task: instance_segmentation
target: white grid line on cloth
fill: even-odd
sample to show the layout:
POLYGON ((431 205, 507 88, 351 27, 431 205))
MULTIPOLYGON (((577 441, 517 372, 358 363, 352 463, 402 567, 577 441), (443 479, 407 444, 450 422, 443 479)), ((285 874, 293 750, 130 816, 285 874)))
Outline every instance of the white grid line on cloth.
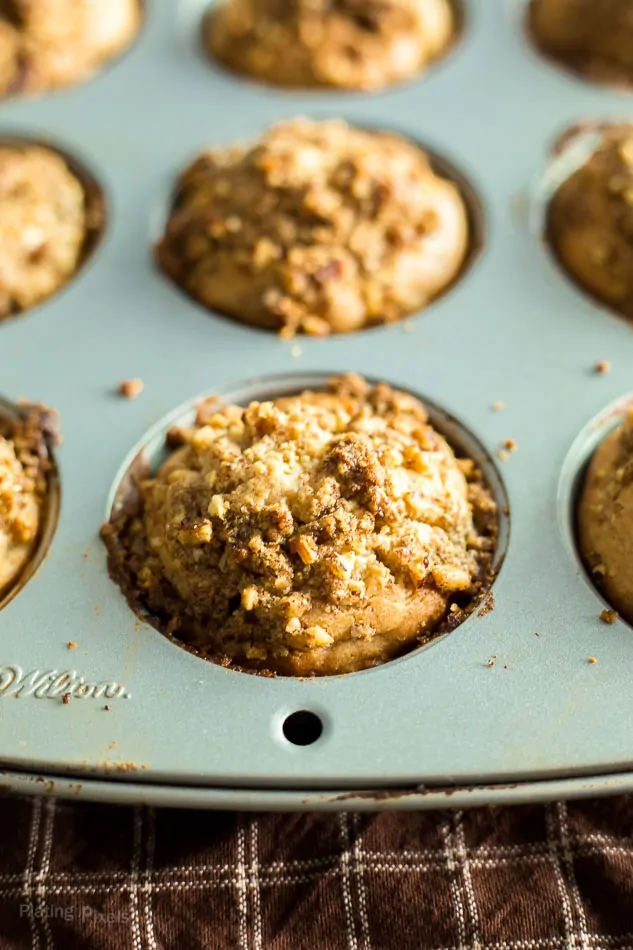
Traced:
POLYGON ((143 897, 143 915, 145 927, 147 950, 157 950, 156 938, 154 928, 151 882, 155 850, 156 832, 155 809, 151 807, 146 809, 147 825, 146 848, 146 859, 141 890, 143 897))
POLYGON ((549 854, 561 903, 566 942, 565 946, 570 950, 576 950, 576 936, 574 924, 572 907, 567 884, 560 861, 558 842, 555 829, 553 809, 551 805, 545 805, 546 829, 549 846, 549 854))
MULTIPOLYGON (((22 876, 23 883, 19 893, 23 897, 28 909, 33 907, 33 877, 40 831, 40 824, 42 804, 41 799, 37 798, 33 802, 29 835, 26 866, 22 876)), ((30 931, 33 950, 39 950, 40 943, 37 919, 33 913, 28 913, 30 931)))
POLYGON ((578 923, 580 946, 583 950, 588 950, 589 946, 587 936, 587 921, 582 900, 577 882, 574 865, 574 858, 571 846, 567 818, 567 808, 565 802, 560 802, 555 806, 557 812, 560 841, 562 848, 562 856, 566 867, 571 897, 575 907, 578 923))
MULTIPOLYGON (((473 867, 492 868, 518 862, 544 863, 551 861, 551 852, 548 844, 536 845, 489 847, 479 846, 467 849, 468 860, 473 867)), ((446 867, 446 857, 444 849, 394 852, 362 849, 365 864, 397 862, 397 866, 406 871, 406 862, 411 862, 410 870, 417 870, 423 865, 434 864, 437 868, 446 867)), ((340 861, 339 853, 327 857, 305 860, 273 861, 259 867, 259 874, 269 876, 279 871, 300 870, 334 869, 340 861)), ((57 883, 79 884, 83 881, 115 883, 129 879, 129 871, 65 871, 53 872, 57 883)), ((176 865, 170 868, 160 868, 153 871, 153 876, 166 877, 184 875, 234 875, 235 869, 232 865, 200 865, 196 866, 176 865)), ((601 836, 588 835, 575 837, 570 836, 576 854, 597 854, 597 841, 601 836)), ((24 872, 0 874, 0 897, 4 893, 3 888, 23 882, 24 872)), ((633 841, 629 849, 624 845, 600 848, 599 852, 628 855, 633 853, 633 841)))
POLYGON ((47 799, 44 804, 44 833, 40 867, 34 876, 36 904, 41 919, 44 938, 47 950, 54 950, 54 942, 49 918, 46 912, 47 905, 46 896, 46 883, 50 868, 53 841, 55 810, 55 799, 47 799))
POLYGON ((250 892, 252 896, 252 903, 253 921, 252 925, 253 945, 253 950, 263 950, 261 902, 261 893, 259 877, 259 826, 257 817, 251 817, 249 821, 250 867, 250 892))
POLYGON ((131 867, 131 872, 129 878, 130 906, 130 918, 131 934, 133 950, 144 950, 142 943, 141 924, 138 893, 143 831, 143 812, 141 807, 137 806, 134 810, 133 831, 133 849, 131 867))
POLYGON ((450 891, 453 902, 458 932, 459 950, 467 950, 467 938, 466 915, 458 878, 459 866, 455 860, 450 823, 447 818, 441 824, 441 832, 444 842, 445 863, 450 875, 450 891))
POLYGON ((628 840, 632 849, 633 847, 633 834, 621 836, 599 833, 570 833, 570 839, 575 845, 589 843, 597 843, 608 846, 612 845, 624 847, 628 840))
POLYGON ((476 897, 471 872, 471 864, 469 860, 463 824, 463 811, 459 810, 454 816, 455 851, 459 859, 462 871, 463 887, 472 928, 472 950, 481 950, 481 944, 479 936, 479 918, 476 897))
POLYGON ((237 876, 234 882, 237 890, 238 908, 238 922, 239 944, 240 950, 249 950, 248 927, 248 900, 246 866, 245 818, 241 814, 238 819, 237 838, 237 876))
POLYGON ((361 935, 361 950, 372 950, 372 946, 367 907, 367 891, 365 873, 364 853, 361 843, 360 820, 358 813, 353 813, 352 818, 352 829, 354 837, 353 853, 354 863, 352 870, 355 876, 361 935))
POLYGON ((341 813, 339 817, 339 827, 341 846, 339 861, 339 868, 342 880, 342 891, 348 950, 358 950, 353 904, 350 873, 349 828, 348 813, 341 813))

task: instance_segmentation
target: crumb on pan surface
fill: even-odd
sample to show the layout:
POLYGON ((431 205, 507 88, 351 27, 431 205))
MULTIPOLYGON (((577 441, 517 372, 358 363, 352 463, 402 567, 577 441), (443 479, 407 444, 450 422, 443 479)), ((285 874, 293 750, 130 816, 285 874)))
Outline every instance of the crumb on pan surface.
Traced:
POLYGON ((324 392, 307 392, 242 408, 213 401, 201 404, 195 426, 171 434, 172 453, 153 478, 139 473, 102 531, 109 553, 109 570, 134 607, 159 628, 219 663, 260 671, 290 675, 339 674, 377 665, 456 625, 488 583, 496 540, 497 508, 471 459, 457 459, 443 437, 430 426, 424 406, 415 398, 382 384, 373 388, 357 376, 335 377, 324 392))
POLYGON ((630 85, 633 81, 633 8, 629 0, 531 0, 529 11, 530 28, 536 44, 545 54, 591 79, 619 84, 630 85))
POLYGON ((456 35, 456 25, 451 0, 293 0, 224 0, 205 20, 204 45, 214 58, 233 71, 272 84, 304 88, 324 86, 364 90, 374 90, 415 77, 447 50, 456 35))
POLYGON ((90 207, 84 187, 59 153, 37 145, 0 145, 0 320, 20 312, 48 298, 68 282, 82 262, 90 235, 101 226, 101 209, 90 207))
POLYGON ((26 408, 19 416, 0 415, 0 595, 4 593, 19 577, 35 550, 44 516, 49 484, 48 480, 52 465, 47 446, 47 438, 56 425, 56 417, 48 410, 35 406, 26 408))
POLYGON ((141 4, 138 0, 32 0, 0 0, 0 97, 43 92, 67 86, 84 80, 129 44, 137 33, 141 22, 141 4))
POLYGON ((604 610, 600 616, 604 622, 611 623, 616 619, 616 612, 633 624, 633 413, 629 413, 622 423, 607 436, 599 446, 590 462, 580 499, 578 513, 578 536, 581 554, 596 584, 615 610, 604 610))
POLYGON ((181 176, 172 213, 157 251, 158 264, 169 277, 204 305, 259 327, 278 330, 286 338, 298 332, 316 335, 351 331, 394 321, 424 307, 452 283, 464 265, 470 239, 467 207, 456 185, 436 175, 421 147, 397 135, 355 128, 342 121, 297 119, 273 127, 254 145, 204 153, 181 176))
POLYGON ((560 185, 550 201, 547 216, 547 238, 555 254, 568 273, 593 296, 633 320, 633 124, 615 124, 601 127, 602 139, 597 149, 584 164, 560 185))

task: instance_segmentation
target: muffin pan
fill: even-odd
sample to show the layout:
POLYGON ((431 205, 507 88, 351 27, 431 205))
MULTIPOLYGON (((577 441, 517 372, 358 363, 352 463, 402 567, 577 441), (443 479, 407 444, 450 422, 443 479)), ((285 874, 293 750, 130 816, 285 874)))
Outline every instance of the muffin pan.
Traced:
POLYGON ((470 0, 464 37, 454 54, 418 82, 379 95, 286 92, 242 81, 212 66, 200 50, 199 29, 204 5, 152 0, 139 41, 125 58, 87 84, 40 99, 3 102, 0 132, 48 141, 81 161, 105 190, 110 216, 101 243, 77 277, 53 299, 0 327, 2 395, 42 402, 60 411, 64 444, 56 451, 63 503, 49 553, 36 575, 0 612, 0 759, 8 773, 0 781, 4 789, 33 787, 92 797, 245 807, 355 807, 357 791, 367 807, 392 807, 388 789, 428 789, 407 797, 417 807, 436 806, 450 788, 450 804, 498 799, 500 785, 524 785, 527 798, 633 788, 633 749, 629 726, 633 713, 633 631, 622 620, 607 626, 598 619, 604 603, 585 576, 574 549, 571 525, 574 486, 596 434, 591 422, 632 389, 633 328, 593 302, 561 274, 539 238, 550 146, 565 129, 582 118, 621 119, 631 116, 632 100, 553 69, 535 53, 524 34, 524 3, 470 0), (219 391, 236 400, 301 386, 350 369, 426 398, 448 435, 473 447, 486 466, 498 498, 507 500, 500 552, 505 557, 487 605, 450 634, 403 658, 366 672, 314 680, 268 679, 220 668, 181 649, 134 616, 106 571, 106 551, 98 536, 122 472, 141 445, 158 452, 165 426, 187 412, 201 394, 219 391), (429 309, 404 323, 326 340, 302 337, 290 342, 205 311, 158 273, 151 251, 165 218, 175 175, 205 146, 253 138, 271 122, 301 114, 393 129, 420 141, 463 171, 481 197, 487 224, 483 252, 466 275, 429 309), (143 378, 145 391, 133 402, 115 394, 120 379, 143 378), (509 438, 518 448, 503 462, 496 453, 509 438), (593 371, 599 359, 612 361, 610 374, 593 371), (59 786, 35 779, 62 775, 59 786))

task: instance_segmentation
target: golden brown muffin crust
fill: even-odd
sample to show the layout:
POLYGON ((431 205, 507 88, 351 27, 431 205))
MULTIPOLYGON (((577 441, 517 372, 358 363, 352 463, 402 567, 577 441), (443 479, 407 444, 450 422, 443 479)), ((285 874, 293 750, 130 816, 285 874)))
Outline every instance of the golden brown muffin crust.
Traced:
POLYGON ((450 0, 225 0, 205 21, 204 39, 209 52, 218 60, 233 71, 273 84, 295 87, 329 86, 350 89, 373 90, 414 77, 445 52, 454 37, 456 26, 450 0))
POLYGON ((633 318, 633 125, 618 124, 602 129, 602 142, 592 156, 558 188, 551 200, 547 217, 547 234, 551 247, 569 274, 594 296, 629 318, 633 318))
POLYGON ((130 43, 140 26, 141 10, 139 0, 0 0, 0 96, 37 93, 62 87, 84 80, 130 43))
POLYGON ((532 0, 530 8, 530 21, 532 33, 538 46, 548 55, 574 70, 597 80, 619 84, 631 84, 633 80, 633 7, 629 0, 532 0))
POLYGON ((468 460, 458 461, 444 439, 433 429, 419 400, 384 385, 372 387, 356 376, 334 379, 326 392, 308 392, 242 408, 213 403, 201 406, 196 425, 171 435, 180 445, 154 477, 142 480, 134 508, 118 510, 103 531, 112 575, 157 624, 217 662, 293 675, 345 673, 382 663, 430 637, 462 597, 471 600, 490 563, 496 527, 496 507, 468 460))
POLYGON ((156 254, 161 268, 176 282, 205 305, 257 326, 280 329, 285 337, 300 331, 318 335, 351 331, 396 320, 423 307, 454 281, 464 262, 470 240, 467 210, 457 187, 434 173, 424 152, 413 143, 396 135, 359 130, 341 121, 318 122, 298 119, 272 128, 254 147, 207 152, 182 175, 172 215, 156 254))
POLYGON ((584 561, 599 587, 612 605, 624 618, 633 624, 633 411, 622 424, 609 434, 596 451, 590 463, 579 506, 578 525, 580 548, 584 561))
POLYGON ((50 296, 68 281, 80 263, 87 233, 86 204, 84 188, 59 154, 38 146, 0 146, 0 320, 25 309, 50 296))

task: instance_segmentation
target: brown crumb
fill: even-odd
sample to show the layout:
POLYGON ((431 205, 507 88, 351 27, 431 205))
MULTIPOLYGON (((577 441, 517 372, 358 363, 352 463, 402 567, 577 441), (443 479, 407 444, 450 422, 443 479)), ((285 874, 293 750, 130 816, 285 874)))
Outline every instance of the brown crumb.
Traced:
POLYGON ((603 359, 597 361, 594 366, 594 369, 597 374, 602 375, 609 373, 612 368, 612 364, 608 361, 603 359))
POLYGON ((77 643, 72 641, 68 641, 67 645, 67 649, 69 650, 73 650, 77 648, 78 644, 77 643))
POLYGON ((512 453, 517 451, 518 447, 516 440, 512 439, 507 439, 504 443, 504 447, 508 452, 512 453))
POLYGON ((597 661, 596 657, 592 656, 588 658, 588 663, 593 664, 597 663, 597 661))
POLYGON ((71 698, 71 694, 70 692, 66 692, 63 696, 63 700, 62 700, 64 705, 68 705, 70 702, 71 698))
POLYGON ((491 656, 494 660, 495 658, 496 660, 497 656, 496 654, 492 654, 491 656))
POLYGON ((616 611, 611 609, 604 609, 600 614, 600 619, 603 623, 608 624, 613 624, 617 621, 618 615, 616 611))
POLYGON ((504 664, 504 669, 509 669, 509 665, 508 664, 504 664))
POLYGON ((504 449, 500 449, 497 453, 497 455, 501 462, 507 462, 510 456, 508 451, 504 449))
POLYGON ((492 405, 492 410, 496 412, 502 411, 506 409, 506 404, 502 401, 497 400, 499 401, 495 401, 492 405))
POLYGON ((490 668, 495 666, 494 661, 493 659, 489 659, 487 663, 487 666, 490 668))
POLYGON ((137 398, 144 389, 144 382, 139 378, 133 378, 133 379, 121 381, 118 386, 118 393, 125 398, 131 400, 137 398))
POLYGON ((110 707, 107 705, 106 705, 103 707, 104 711, 110 711, 110 707))
POLYGON ((540 633, 536 632, 535 631, 535 636, 540 637, 540 633))

